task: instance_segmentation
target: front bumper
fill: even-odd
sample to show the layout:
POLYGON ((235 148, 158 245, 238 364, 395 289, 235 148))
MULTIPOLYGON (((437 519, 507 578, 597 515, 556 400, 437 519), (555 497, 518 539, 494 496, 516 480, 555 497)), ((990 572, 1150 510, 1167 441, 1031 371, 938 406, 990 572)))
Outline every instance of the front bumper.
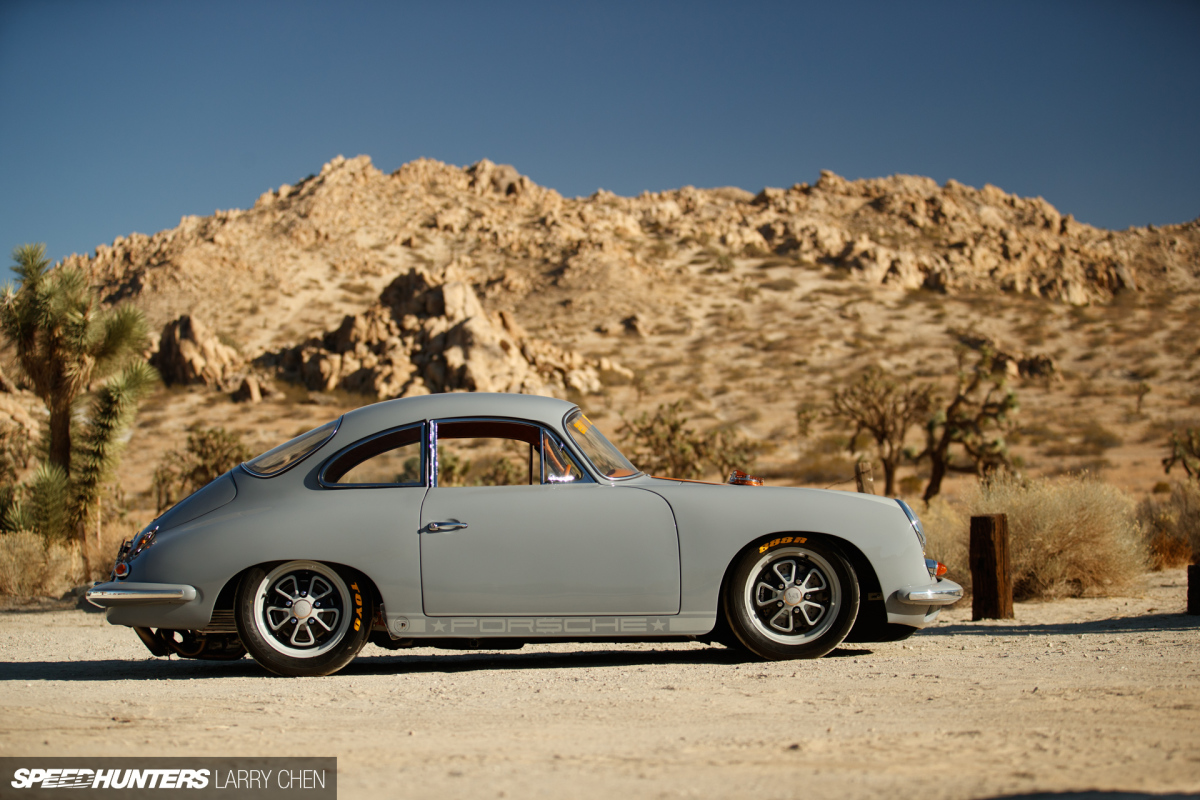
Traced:
POLYGON ((952 581, 944 579, 931 584, 919 586, 911 586, 896 592, 895 597, 899 602, 910 605, 929 606, 942 606, 951 604, 961 599, 963 595, 963 587, 952 581))
POLYGON ((85 596, 90 603, 101 608, 154 605, 182 605, 196 600, 199 595, 195 587, 187 585, 148 583, 139 583, 111 581, 97 584, 86 591, 85 596))

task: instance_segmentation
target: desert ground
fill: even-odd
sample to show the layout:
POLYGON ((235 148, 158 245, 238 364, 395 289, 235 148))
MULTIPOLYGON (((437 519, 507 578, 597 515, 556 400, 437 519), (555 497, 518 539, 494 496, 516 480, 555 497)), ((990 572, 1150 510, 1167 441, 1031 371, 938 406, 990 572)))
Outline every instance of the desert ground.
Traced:
POLYGON ((1185 571, 1170 570, 1146 575, 1127 596, 1016 604, 1016 620, 970 622, 970 608, 952 607, 932 627, 901 643, 844 646, 818 661, 762 663, 717 646, 682 644, 528 646, 521 651, 464 653, 416 649, 398 655, 369 646, 352 665, 333 677, 306 679, 271 678, 247 658, 230 664, 153 659, 132 633, 60 602, 7 600, 0 617, 0 755, 121 755, 141 747, 162 755, 337 756, 342 797, 770 798, 857 797, 984 798, 1050 792, 1088 792, 1180 795, 1200 793, 1200 617, 1185 616, 1185 571))

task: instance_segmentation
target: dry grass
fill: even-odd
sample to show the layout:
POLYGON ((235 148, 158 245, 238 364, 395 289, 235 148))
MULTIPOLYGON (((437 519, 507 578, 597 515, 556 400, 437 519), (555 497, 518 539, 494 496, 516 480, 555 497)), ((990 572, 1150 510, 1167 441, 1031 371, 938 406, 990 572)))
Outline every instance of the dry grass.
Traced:
POLYGON ((1138 506, 1138 515, 1143 527, 1150 569, 1158 570, 1181 566, 1190 562, 1196 554, 1200 554, 1200 486, 1194 482, 1175 483, 1167 499, 1147 498, 1138 506))
POLYGON ((949 578, 963 586, 965 596, 971 593, 971 576, 969 566, 969 519, 964 508, 937 496, 924 508, 918 501, 910 501, 919 515, 927 537, 926 553, 928 557, 936 559, 947 566, 949 578))
POLYGON ((1024 480, 1006 475, 982 484, 967 503, 970 515, 1004 513, 1008 518, 1015 600, 1071 596, 1100 596, 1122 589, 1147 567, 1142 530, 1134 501, 1122 491, 1084 474, 1049 480, 1024 480))
POLYGON ((73 576, 80 576, 83 572, 83 564, 77 548, 58 544, 47 544, 41 536, 28 532, 14 532, 0 535, 0 594, 22 596, 45 595, 58 596, 73 586, 73 576))

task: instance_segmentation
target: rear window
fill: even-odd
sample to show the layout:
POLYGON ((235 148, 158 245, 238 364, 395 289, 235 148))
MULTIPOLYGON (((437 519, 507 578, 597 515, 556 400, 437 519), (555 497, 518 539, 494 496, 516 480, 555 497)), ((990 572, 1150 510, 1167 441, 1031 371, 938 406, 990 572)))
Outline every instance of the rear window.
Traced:
POLYGON ((337 431, 341 418, 309 431, 243 464, 244 468, 252 474, 261 477, 269 477, 279 474, 303 460, 329 441, 337 431))
POLYGON ((599 472, 610 479, 629 477, 638 474, 638 470, 626 458, 599 430, 582 412, 577 409, 569 413, 565 421, 566 432, 599 472))

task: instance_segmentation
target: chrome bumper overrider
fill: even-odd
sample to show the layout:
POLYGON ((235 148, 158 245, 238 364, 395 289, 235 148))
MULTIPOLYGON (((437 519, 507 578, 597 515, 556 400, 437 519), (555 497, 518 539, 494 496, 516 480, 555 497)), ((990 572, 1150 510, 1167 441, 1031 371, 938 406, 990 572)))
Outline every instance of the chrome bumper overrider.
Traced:
POLYGON ((105 608, 127 606, 161 604, 183 604, 195 600, 198 595, 196 588, 189 585, 181 585, 146 583, 124 583, 112 581, 95 585, 86 591, 85 595, 88 601, 98 607, 105 608))
POLYGON ((896 599, 903 603, 914 605, 949 605, 961 599, 963 595, 963 588, 952 581, 943 580, 924 586, 910 587, 896 592, 896 599))

